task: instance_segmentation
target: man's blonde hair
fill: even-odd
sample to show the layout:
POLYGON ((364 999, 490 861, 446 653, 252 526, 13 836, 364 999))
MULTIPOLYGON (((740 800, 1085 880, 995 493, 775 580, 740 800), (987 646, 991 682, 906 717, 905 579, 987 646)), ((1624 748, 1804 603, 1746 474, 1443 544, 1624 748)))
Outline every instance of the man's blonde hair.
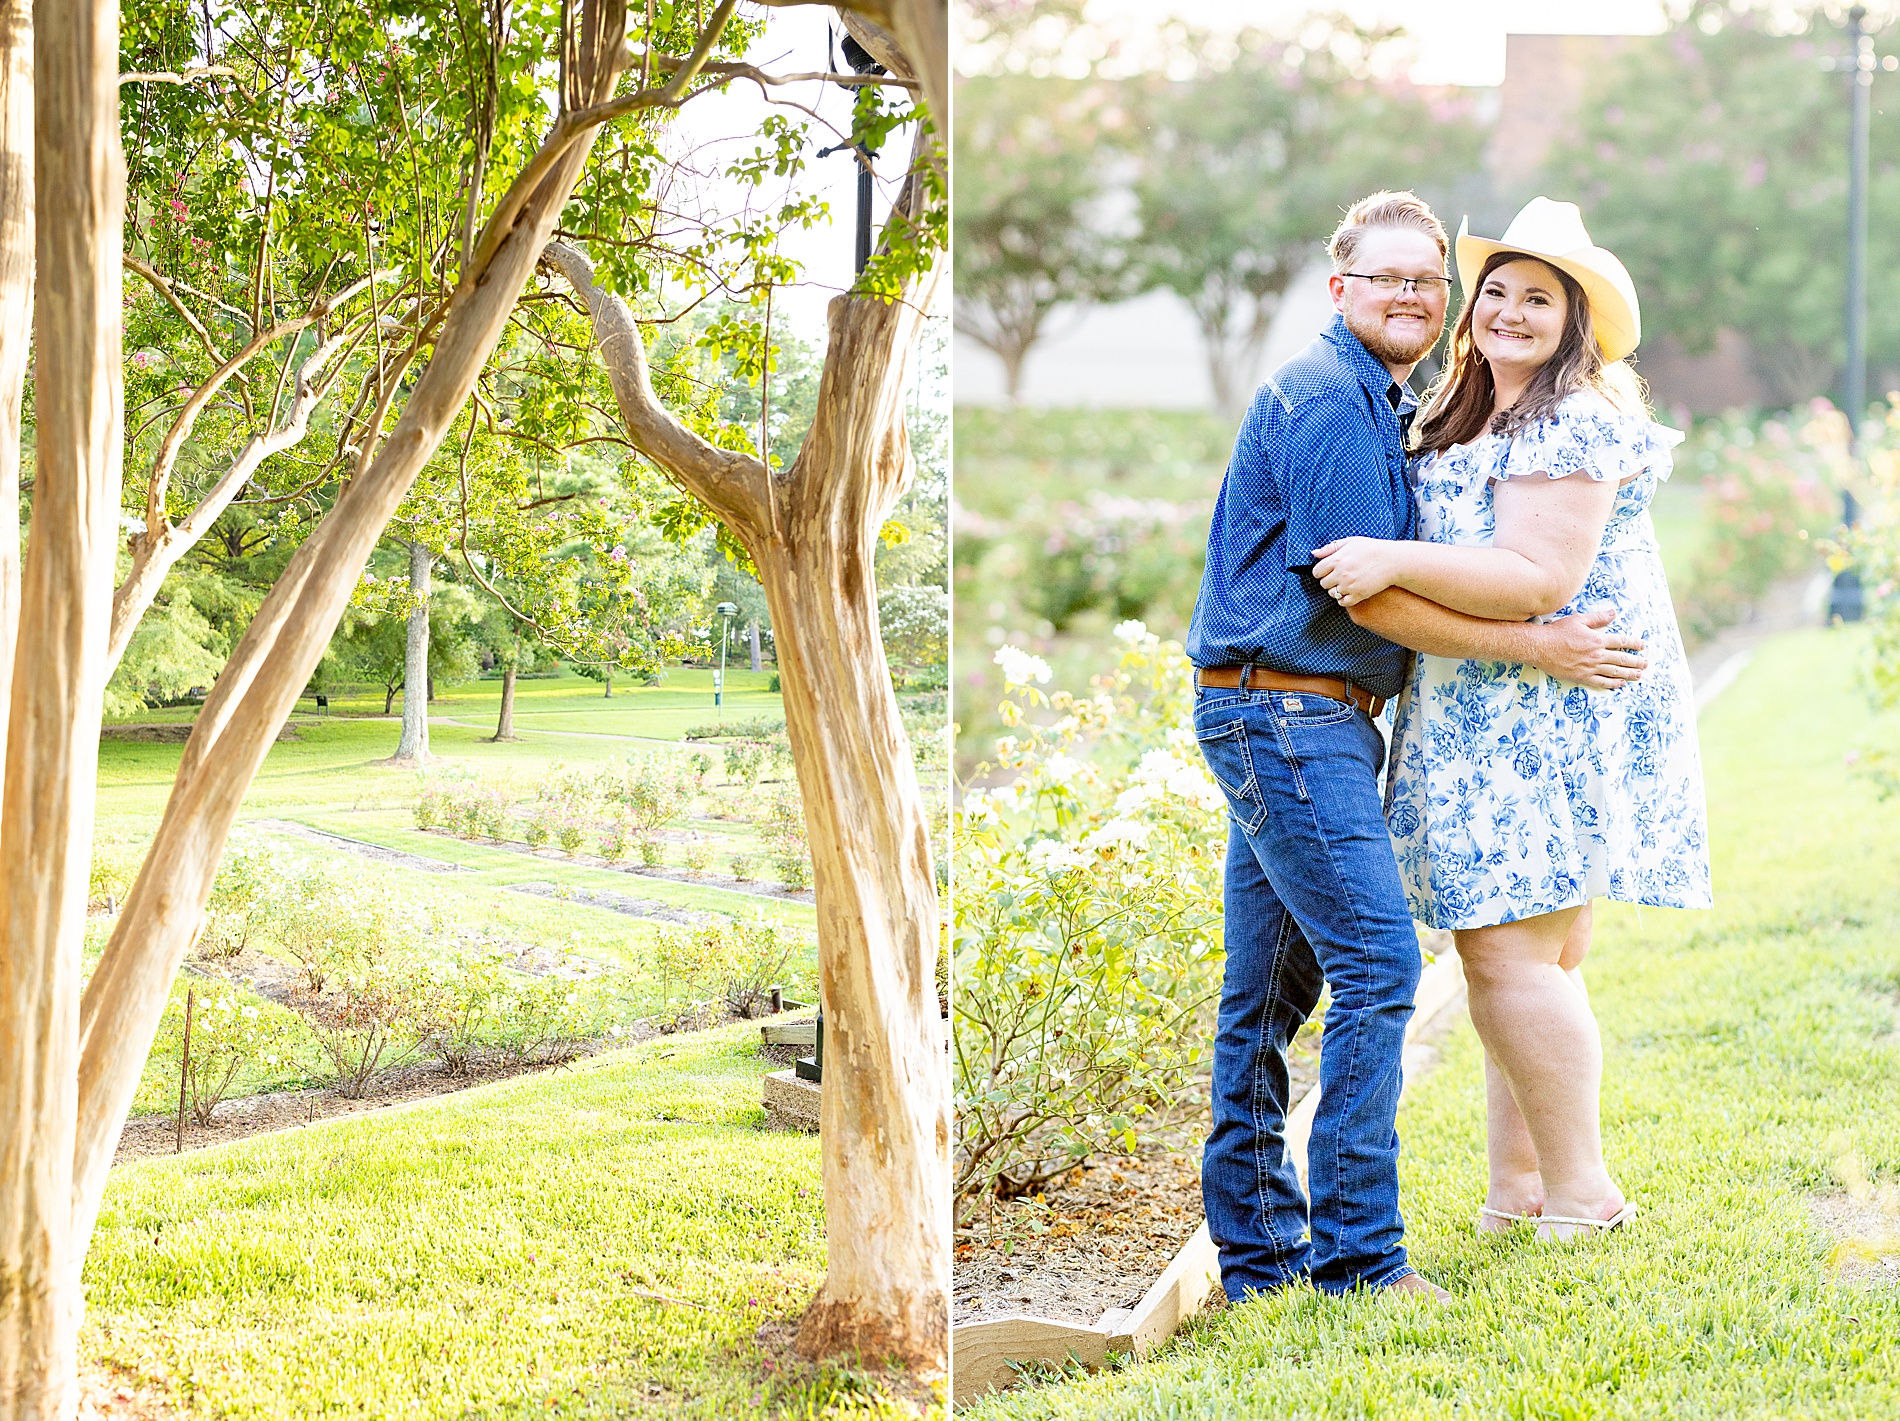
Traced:
POLYGON ((1427 204, 1411 191, 1380 191, 1359 200, 1349 208, 1328 242, 1328 250, 1335 272, 1345 272, 1351 268, 1361 239, 1368 230, 1376 228, 1395 228, 1417 230, 1433 239, 1443 260, 1448 252, 1448 239, 1445 229, 1427 204))

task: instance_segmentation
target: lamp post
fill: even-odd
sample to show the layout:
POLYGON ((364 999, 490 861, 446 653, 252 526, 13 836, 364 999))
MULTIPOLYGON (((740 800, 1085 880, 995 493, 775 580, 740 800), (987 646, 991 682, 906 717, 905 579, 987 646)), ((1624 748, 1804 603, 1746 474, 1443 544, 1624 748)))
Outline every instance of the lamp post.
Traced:
MULTIPOLYGON (((1849 53, 1842 66, 1850 73, 1850 134, 1849 155, 1848 260, 1844 322, 1847 349, 1842 398, 1850 424, 1850 449, 1857 466, 1862 454, 1861 426, 1866 414, 1865 366, 1867 207, 1871 87, 1878 64, 1864 6, 1856 4, 1848 13, 1849 53)), ((1836 575, 1829 594, 1829 621, 1859 622, 1864 614, 1863 591, 1857 570, 1849 566, 1836 575)), ((1851 490, 1843 492, 1843 524, 1850 529, 1856 521, 1857 507, 1851 490)))
POLYGON ((723 719, 723 683, 727 660, 730 627, 732 618, 737 615, 739 608, 731 602, 720 602, 715 608, 715 613, 723 619, 720 663, 715 673, 714 684, 715 706, 720 709, 720 719, 723 719))
MULTIPOLYGON (((855 269, 861 275, 872 254, 872 212, 874 196, 872 161, 875 152, 867 145, 847 142, 821 149, 816 156, 821 157, 844 151, 854 152, 858 160, 855 269)), ((886 70, 851 35, 845 34, 842 43, 843 57, 855 73, 862 75, 883 74, 886 70)))

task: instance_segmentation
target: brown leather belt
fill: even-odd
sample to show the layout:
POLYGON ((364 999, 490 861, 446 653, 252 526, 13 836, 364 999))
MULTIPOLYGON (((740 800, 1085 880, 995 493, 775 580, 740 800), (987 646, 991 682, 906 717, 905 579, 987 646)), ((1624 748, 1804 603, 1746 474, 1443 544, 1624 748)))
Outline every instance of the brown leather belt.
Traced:
POLYGON ((1370 717, 1377 718, 1385 705, 1384 699, 1350 682, 1337 678, 1288 674, 1256 664, 1196 668, 1195 686, 1225 689, 1270 690, 1309 693, 1355 704, 1370 717))

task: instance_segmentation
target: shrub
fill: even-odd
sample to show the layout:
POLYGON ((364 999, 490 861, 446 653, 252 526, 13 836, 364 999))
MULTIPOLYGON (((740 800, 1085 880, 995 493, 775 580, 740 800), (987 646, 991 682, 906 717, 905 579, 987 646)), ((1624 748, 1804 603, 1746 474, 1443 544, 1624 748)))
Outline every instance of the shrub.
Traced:
POLYGON ((525 841, 531 848, 539 848, 545 846, 551 839, 553 832, 553 817, 551 809, 546 804, 538 804, 524 825, 523 834, 525 841))
POLYGON ((95 844, 90 867, 88 905, 115 914, 136 880, 148 845, 101 844, 95 844))
POLYGON ((795 788, 783 788, 769 800, 762 828, 762 836, 779 882, 788 889, 801 890, 811 885, 811 866, 802 800, 795 788))
POLYGON ((427 831, 447 822, 453 805, 453 793, 447 786, 432 778, 424 777, 413 810, 415 826, 420 830, 427 831))
POLYGON ((686 740, 709 740, 732 738, 764 739, 784 729, 785 723, 782 718, 753 717, 742 720, 719 721, 692 726, 685 733, 686 740))
POLYGON ((584 1042, 603 1033, 608 1025, 603 1001, 580 985, 558 977, 545 977, 515 986, 504 998, 500 1023, 502 1044, 512 1058, 519 1062, 557 1063, 574 1058, 584 1042))
POLYGON ((643 756, 629 759, 621 775, 616 794, 635 830, 655 833, 685 813, 692 799, 691 772, 671 757, 643 756))
POLYGON ((1060 714, 1054 725, 998 741, 996 767, 1017 775, 1007 787, 970 793, 956 814, 954 1068, 958 1130, 955 1183, 960 1212, 982 1196, 1026 1191, 1101 1152, 1136 1150, 1142 1122, 1174 1106, 1204 1050, 1219 986, 1221 874, 1226 831, 1221 794, 1199 761, 1189 726, 1189 667, 1174 644, 1163 647, 1136 622, 1117 629, 1127 646, 1118 672, 1089 699, 1041 696, 1021 670, 1001 710, 1005 724, 1021 725, 1029 708, 1047 704, 1060 714))
POLYGON ((631 828, 623 814, 615 813, 610 816, 600 831, 597 844, 601 857, 610 862, 617 862, 625 858, 631 845, 631 828))
POLYGON ((554 837, 561 850, 570 856, 577 856, 585 843, 587 828, 585 821, 577 814, 570 812, 559 815, 554 824, 554 837))
POLYGON ((761 914, 746 918, 735 918, 724 926, 725 942, 721 966, 725 1001, 731 1011, 748 1019, 761 1014, 769 999, 770 988, 783 983, 788 964, 806 946, 801 935, 787 924, 761 914))
POLYGON ((163 1064, 171 1076, 170 1101, 177 1102, 179 1069, 183 1062, 184 1028, 188 993, 196 991, 191 1013, 190 1061, 184 1086, 189 1114, 201 1126, 210 1126, 215 1109, 245 1077, 258 1074, 270 1076, 296 1072, 308 1033, 301 1017, 261 997, 224 986, 195 988, 188 982, 178 983, 162 1017, 150 1056, 163 1064))
POLYGON ((306 994, 300 1003, 321 1051, 332 1067, 334 1087, 347 1098, 360 1099, 374 1077, 412 1057, 427 1040, 439 993, 432 972, 421 963, 391 955, 358 960, 329 975, 322 990, 306 994))
POLYGON ((742 852, 733 854, 730 859, 731 875, 739 881, 750 881, 753 877, 753 859, 747 854, 742 852))
POLYGON ((643 866, 650 868, 660 867, 663 862, 663 849, 658 839, 650 833, 641 833, 636 840, 640 859, 643 866))
POLYGON ((465 1075, 469 1070, 476 1052, 493 1036, 497 1016, 503 1008, 509 988, 499 955, 490 953, 433 963, 428 971, 429 983, 419 1002, 415 1024, 430 1049, 454 1075, 465 1075))
POLYGON ((686 867, 694 873, 703 873, 711 862, 711 846, 705 838, 694 834, 687 842, 683 850, 683 856, 686 867))
POLYGON ((1815 536, 1839 523, 1839 486, 1852 474, 1846 418, 1824 400, 1814 401, 1805 412, 1769 419, 1756 426, 1739 417, 1707 422, 1677 453, 1676 466, 1700 480, 1701 505, 1707 528, 1685 580, 1675 590, 1676 611, 1686 644, 1693 645, 1747 615, 1751 604, 1774 583, 1797 573, 1816 559, 1815 536))
POLYGON ((764 767, 765 743, 759 740, 744 739, 727 742, 722 748, 725 774, 728 782, 739 784, 749 789, 757 785, 764 767))
POLYGON ((215 960, 237 957, 248 946, 255 927, 269 915, 266 905, 280 879, 291 869, 283 855, 256 840, 233 837, 223 856, 208 899, 204 929, 197 944, 197 955, 215 960))
POLYGON ((428 933, 428 919, 409 897, 382 877, 309 866, 284 873, 258 901, 254 911, 261 917, 260 928, 300 969, 307 992, 323 993, 332 975, 363 972, 398 950, 420 941, 428 933))

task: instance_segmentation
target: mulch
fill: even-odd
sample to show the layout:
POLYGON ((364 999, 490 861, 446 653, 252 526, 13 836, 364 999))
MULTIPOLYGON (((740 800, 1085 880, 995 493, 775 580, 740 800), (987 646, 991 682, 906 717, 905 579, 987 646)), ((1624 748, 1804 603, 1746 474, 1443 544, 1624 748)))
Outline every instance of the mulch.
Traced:
MULTIPOLYGON (((1148 1142, 1132 1157, 1098 1157, 1034 1194, 981 1209, 956 1233, 952 1317, 954 1327, 1019 1314, 1094 1324, 1108 1309, 1134 1306, 1204 1219, 1200 1179, 1201 1148, 1211 1120, 1206 1079, 1195 1090, 1195 1106, 1150 1132, 1148 1142)), ((1303 1033, 1290 1054, 1292 1102, 1298 1102, 1318 1076, 1318 1034, 1303 1033)))

